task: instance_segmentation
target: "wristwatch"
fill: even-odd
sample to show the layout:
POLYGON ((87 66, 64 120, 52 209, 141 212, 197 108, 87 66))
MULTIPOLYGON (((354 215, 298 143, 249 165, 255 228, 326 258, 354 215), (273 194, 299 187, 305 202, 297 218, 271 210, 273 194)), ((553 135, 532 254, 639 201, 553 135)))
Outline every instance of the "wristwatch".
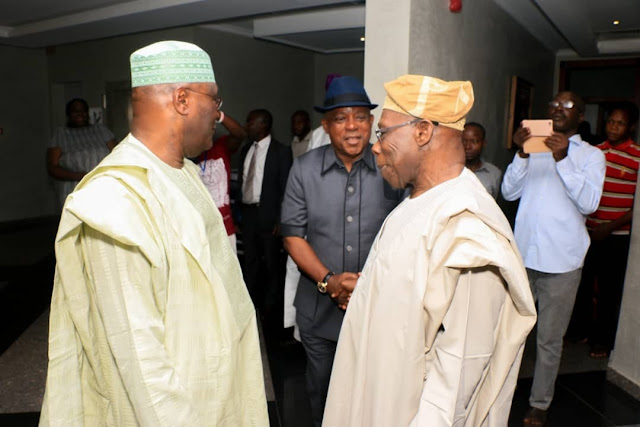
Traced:
POLYGON ((328 280, 329 280, 331 276, 335 275, 335 273, 330 271, 324 276, 324 277, 321 281, 317 282, 317 288, 319 292, 325 294, 327 291, 328 280))

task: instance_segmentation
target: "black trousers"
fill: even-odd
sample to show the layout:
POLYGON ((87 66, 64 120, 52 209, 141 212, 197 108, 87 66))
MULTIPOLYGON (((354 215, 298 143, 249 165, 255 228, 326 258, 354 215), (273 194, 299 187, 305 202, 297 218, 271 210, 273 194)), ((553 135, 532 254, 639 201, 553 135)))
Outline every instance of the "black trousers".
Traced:
POLYGON ((281 238, 272 234, 272 230, 260 230, 258 216, 260 209, 258 205, 243 205, 242 216, 242 242, 244 254, 243 265, 243 273, 244 279, 254 304, 263 314, 279 320, 282 327, 282 317, 283 291, 284 285, 282 277, 283 270, 281 253, 282 245, 281 238))
POLYGON ((301 340, 307 356, 306 373, 306 384, 310 402, 312 419, 315 427, 321 427, 323 416, 334 358, 337 346, 337 342, 319 337, 300 328, 300 334, 301 340))
POLYGON ((624 284, 630 240, 630 235, 611 235, 603 240, 592 242, 585 259, 582 277, 572 318, 574 335, 588 337, 591 346, 601 346, 610 351, 614 345, 624 284))

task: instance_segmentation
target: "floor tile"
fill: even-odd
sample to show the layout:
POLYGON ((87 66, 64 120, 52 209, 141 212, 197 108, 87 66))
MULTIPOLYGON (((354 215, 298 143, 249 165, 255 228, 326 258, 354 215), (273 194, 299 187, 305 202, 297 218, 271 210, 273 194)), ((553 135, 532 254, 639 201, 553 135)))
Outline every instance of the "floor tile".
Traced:
MULTIPOLYGON (((39 255, 18 260, 17 253, 29 248, 28 240, 44 234, 50 240, 50 234, 29 232, 26 240, 13 235, 15 245, 22 245, 19 251, 14 251, 5 244, 0 245, 0 254, 10 252, 12 256, 4 257, 4 264, 0 259, 0 320, 4 326, 0 330, 0 359, 8 370, 16 366, 25 372, 0 377, 3 382, 8 377, 14 384, 25 383, 18 392, 0 394, 0 426, 7 427, 19 426, 23 427, 38 426, 38 401, 32 405, 13 406, 8 410, 10 403, 29 395, 35 400, 42 400, 43 382, 36 375, 40 359, 30 359, 29 352, 42 355, 46 331, 43 313, 48 306, 51 292, 54 263, 53 254, 43 249, 46 245, 37 245, 39 255), (4 351, 15 343, 14 353, 4 351), (39 331, 40 339, 31 335, 34 330, 39 331)), ((548 427, 583 426, 589 427, 612 426, 640 426, 640 403, 615 385, 606 381, 605 371, 608 361, 588 359, 587 345, 565 342, 563 358, 557 383, 554 401, 550 409, 548 427)), ((281 336, 265 336, 265 345, 273 386, 268 407, 271 426, 294 427, 306 427, 312 425, 305 383, 305 354, 301 344, 283 340, 281 336)), ((534 334, 528 342, 510 416, 509 426, 521 426, 522 418, 527 408, 535 355, 534 334)))
POLYGON ((34 413, 20 413, 4 414, 0 414, 0 426, 5 427, 37 427, 39 421, 40 415, 39 411, 34 413))
POLYGON ((565 390, 570 393, 603 416, 607 420, 616 426, 627 425, 640 425, 640 403, 620 388, 606 380, 606 371, 572 374, 562 375, 557 382, 556 388, 565 390))

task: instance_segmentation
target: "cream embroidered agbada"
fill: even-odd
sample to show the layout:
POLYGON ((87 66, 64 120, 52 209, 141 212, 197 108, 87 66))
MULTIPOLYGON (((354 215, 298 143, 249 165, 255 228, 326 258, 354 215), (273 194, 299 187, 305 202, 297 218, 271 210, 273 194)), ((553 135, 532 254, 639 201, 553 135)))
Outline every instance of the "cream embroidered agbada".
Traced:
POLYGON ((66 426, 268 426, 268 420, 255 313, 219 213, 191 162, 173 171, 142 144, 130 135, 99 166, 82 181, 66 203, 56 240, 57 265, 51 310, 48 377, 40 424, 66 426))
POLYGON ((377 237, 349 304, 340 334, 324 418, 323 426, 429 426, 506 426, 525 340, 537 318, 525 271, 509 225, 501 211, 471 171, 464 169, 459 177, 445 182, 412 199, 407 199, 388 216, 377 237))

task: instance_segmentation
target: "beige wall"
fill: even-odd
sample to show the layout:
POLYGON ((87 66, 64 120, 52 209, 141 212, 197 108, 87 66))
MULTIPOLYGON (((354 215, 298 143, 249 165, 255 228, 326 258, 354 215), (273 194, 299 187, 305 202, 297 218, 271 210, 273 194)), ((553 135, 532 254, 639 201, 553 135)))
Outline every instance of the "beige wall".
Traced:
POLYGON ((49 57, 49 80, 50 84, 81 81, 84 96, 91 105, 100 105, 106 82, 129 80, 128 57, 133 50, 155 41, 166 39, 176 39, 196 43, 210 54, 224 103, 224 110, 240 121, 244 121, 248 112, 256 108, 267 108, 274 115, 274 135, 285 144, 291 139, 289 118, 296 109, 308 109, 311 113, 313 105, 322 101, 324 93, 324 78, 328 72, 363 76, 363 53, 325 55, 201 27, 186 27, 57 47, 49 57))
MULTIPOLYGON (((49 49, 48 58, 48 80, 50 85, 70 83, 78 83, 80 88, 79 96, 85 98, 91 107, 102 105, 102 97, 105 92, 106 82, 130 81, 129 56, 133 51, 150 43, 164 39, 173 39, 193 42, 194 36, 193 28, 174 29, 98 40, 53 47, 49 49)), ((59 110, 64 110, 67 99, 61 98, 55 105, 51 105, 53 118, 51 131, 65 123, 60 120, 59 110)))
MULTIPOLYGON (((505 149, 508 118, 508 101, 512 76, 517 75, 534 84, 533 118, 543 118, 546 114, 546 103, 552 97, 555 56, 542 45, 491 0, 476 0, 464 3, 461 13, 451 13, 445 3, 428 0, 396 0, 391 7, 389 0, 367 0, 367 39, 365 53, 365 87, 375 99, 384 100, 383 83, 405 73, 427 75, 446 80, 470 80, 474 88, 475 102, 467 120, 479 122, 486 128, 488 145, 484 152, 484 158, 504 171, 516 152, 505 149)), ((517 202, 507 202, 500 199, 500 204, 509 220, 513 223, 517 207, 517 202)))
POLYGON ((322 115, 314 111, 312 106, 319 105, 323 104, 324 99, 326 78, 328 74, 339 74, 345 76, 353 76, 363 81, 364 71, 364 53, 346 53, 342 54, 314 54, 314 60, 313 79, 312 83, 313 93, 313 101, 311 106, 306 108, 310 111, 313 126, 319 125, 322 115))
MULTIPOLYGON (((365 50, 365 88, 373 101, 382 104, 386 95, 383 86, 384 82, 391 80, 398 76, 409 73, 411 0, 400 0, 393 2, 382 0, 369 0, 366 13, 365 50)), ((381 107, 374 111, 376 122, 380 115, 381 107)))
MULTIPOLYGON (((0 190, 0 222, 57 214, 53 194, 45 167, 46 146, 56 127, 64 124, 64 106, 70 95, 86 98, 92 108, 101 106, 107 84, 130 81, 128 57, 134 50, 153 42, 165 39, 177 39, 198 44, 210 54, 224 103, 223 110, 243 123, 250 109, 268 108, 274 116, 274 135, 283 143, 290 142, 290 116, 296 109, 306 109, 312 114, 314 105, 321 103, 324 95, 324 80, 327 72, 363 76, 363 53, 325 55, 199 27, 186 27, 52 47, 48 49, 25 49, 0 47, 0 87, 3 95, 0 99, 0 125, 5 131, 0 137, 0 168, 4 184, 0 190)), ((319 122, 319 116, 313 117, 315 122, 319 122)))
MULTIPOLYGON (((129 81, 128 56, 134 50, 159 39, 179 39, 200 44, 211 54, 227 112, 243 122, 249 109, 263 107, 270 109, 274 115, 274 135, 285 143, 290 139, 289 121, 292 111, 303 108, 313 112, 312 106, 322 103, 326 74, 335 73, 363 78, 373 102, 381 103, 384 99, 383 82, 405 72, 430 74, 447 79, 470 79, 474 84, 477 102, 469 117, 486 125, 490 142, 486 155, 489 160, 503 167, 511 160, 511 153, 504 149, 506 100, 510 76, 515 73, 534 83, 537 114, 551 94, 554 58, 490 0, 481 0, 465 3, 462 14, 451 14, 444 5, 426 0, 400 0, 392 4, 385 0, 370 0, 367 4, 367 53, 324 55, 197 27, 179 28, 54 47, 48 51, 2 48, 3 76, 0 83, 5 89, 0 100, 0 125, 6 129, 0 140, 4 176, 19 184, 4 187, 0 192, 0 221, 54 214, 53 199, 44 165, 46 143, 56 126, 63 124, 64 97, 60 96, 60 86, 73 85, 75 93, 86 98, 91 106, 100 106, 107 83, 129 81), (21 110, 12 105, 11 99, 21 99, 21 110), (49 108, 50 91, 57 102, 49 108), (30 169, 22 167, 25 162, 38 166, 30 169)), ((314 125, 319 123, 320 115, 312 113, 314 125)))
POLYGON ((504 169, 513 157, 513 153, 505 149, 508 94, 512 75, 517 75, 534 84, 534 117, 543 117, 546 113, 546 104, 552 95, 555 60, 554 54, 543 46, 491 0, 479 0, 464 2, 461 13, 451 13, 445 3, 426 0, 399 0, 393 3, 393 9, 387 0, 368 0, 367 5, 367 39, 365 59, 365 77, 368 90, 381 97, 383 83, 404 73, 429 75, 446 80, 470 80, 474 85, 475 104, 467 120, 481 122, 487 130, 489 145, 485 151, 485 158, 504 169), (407 31, 409 35, 408 48, 404 45, 407 31))
POLYGON ((273 135, 283 143, 289 143, 291 138, 290 127, 290 116, 296 109, 309 107, 313 101, 312 77, 313 73, 313 53, 299 49, 212 30, 200 29, 196 31, 196 43, 211 54, 214 68, 224 102, 223 110, 231 112, 238 121, 244 122, 249 111, 258 108, 265 108, 271 112, 274 118, 273 135))
POLYGON ((505 149, 508 97, 512 75, 517 75, 534 84, 534 99, 533 118, 546 118, 546 104, 552 96, 555 55, 549 51, 491 0, 478 0, 471 2, 464 2, 462 12, 458 14, 452 13, 440 4, 426 0, 415 0, 412 4, 411 38, 410 47, 412 54, 409 63, 410 72, 432 74, 451 80, 470 80, 474 85, 475 104, 467 119, 482 123, 487 130, 489 145, 485 151, 485 158, 503 168, 511 161, 513 154, 505 149), (422 51, 425 55, 415 55, 422 51))

